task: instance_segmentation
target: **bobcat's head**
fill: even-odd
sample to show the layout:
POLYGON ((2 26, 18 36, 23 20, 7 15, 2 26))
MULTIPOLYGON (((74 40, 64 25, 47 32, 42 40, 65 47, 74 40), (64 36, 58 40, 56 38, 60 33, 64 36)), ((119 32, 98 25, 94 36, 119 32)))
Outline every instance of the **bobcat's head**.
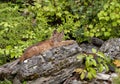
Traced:
POLYGON ((54 42, 61 42, 63 39, 64 35, 64 31, 60 32, 57 32, 57 30, 54 30, 52 36, 51 35, 51 40, 54 42))

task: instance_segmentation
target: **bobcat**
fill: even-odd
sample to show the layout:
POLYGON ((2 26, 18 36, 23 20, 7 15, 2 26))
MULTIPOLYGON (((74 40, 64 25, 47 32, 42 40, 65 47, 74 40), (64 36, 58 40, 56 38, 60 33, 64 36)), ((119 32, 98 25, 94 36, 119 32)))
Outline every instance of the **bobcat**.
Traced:
POLYGON ((59 33, 59 32, 56 31, 58 30, 54 30, 52 35, 50 39, 48 40, 43 41, 33 45, 29 47, 25 50, 23 54, 20 58, 20 62, 22 62, 26 59, 30 58, 30 57, 38 55, 42 53, 47 50, 57 47, 65 45, 68 45, 73 43, 76 41, 70 40, 63 41, 64 32, 63 31, 59 33))

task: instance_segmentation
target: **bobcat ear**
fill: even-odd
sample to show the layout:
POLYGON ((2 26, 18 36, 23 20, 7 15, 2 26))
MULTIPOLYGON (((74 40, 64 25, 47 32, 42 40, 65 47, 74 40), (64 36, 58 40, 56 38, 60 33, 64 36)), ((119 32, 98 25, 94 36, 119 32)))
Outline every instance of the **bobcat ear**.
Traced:
POLYGON ((59 33, 62 35, 64 35, 64 31, 63 31, 59 33))
POLYGON ((56 33, 57 35, 57 30, 55 29, 53 32, 53 37, 56 33))
POLYGON ((64 31, 63 31, 59 33, 59 39, 61 39, 62 40, 64 36, 64 31))

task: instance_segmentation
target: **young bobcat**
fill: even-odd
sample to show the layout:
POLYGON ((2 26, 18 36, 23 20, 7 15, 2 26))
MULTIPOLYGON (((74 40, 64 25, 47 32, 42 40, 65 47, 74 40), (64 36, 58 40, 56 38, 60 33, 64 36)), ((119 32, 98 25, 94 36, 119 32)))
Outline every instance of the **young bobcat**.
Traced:
POLYGON ((54 30, 52 35, 50 39, 48 40, 47 40, 40 42, 37 44, 31 46, 26 49, 23 54, 20 58, 20 62, 24 61, 26 59, 30 58, 30 57, 38 55, 44 52, 45 51, 55 47, 63 46, 64 45, 68 45, 74 43, 74 41, 72 40, 62 41, 64 34, 64 32, 60 32, 60 33, 55 30, 54 30))

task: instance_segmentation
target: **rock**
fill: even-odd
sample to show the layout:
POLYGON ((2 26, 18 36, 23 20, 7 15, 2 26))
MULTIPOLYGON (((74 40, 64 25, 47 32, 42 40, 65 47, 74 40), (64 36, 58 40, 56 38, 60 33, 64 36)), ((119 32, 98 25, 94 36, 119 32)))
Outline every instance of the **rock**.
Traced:
POLYGON ((114 77, 115 78, 119 76, 118 75, 117 73, 112 73, 109 80, 112 81, 114 77))
POLYGON ((74 79, 71 84, 82 84, 81 81, 76 81, 78 80, 74 79))
POLYGON ((96 46, 88 43, 87 44, 83 43, 80 45, 81 51, 81 52, 90 53, 92 53, 92 48, 96 49, 96 50, 100 49, 96 46))
POLYGON ((105 42, 103 40, 95 37, 92 37, 91 39, 91 43, 94 45, 99 47, 103 45, 102 44, 105 42))
POLYGON ((110 56, 111 59, 120 59, 120 38, 113 38, 111 39, 107 40, 109 41, 104 42, 104 44, 100 47, 100 51, 102 51, 105 55, 110 56))
POLYGON ((62 69, 72 66, 77 66, 73 63, 77 62, 76 55, 78 52, 79 54, 80 47, 76 44, 78 43, 67 46, 63 46, 51 49, 47 51, 42 54, 37 56, 33 56, 33 57, 24 61, 21 65, 21 67, 19 71, 19 74, 22 79, 30 79, 37 78, 43 76, 47 76, 55 74, 58 75, 60 74, 57 72, 62 71, 62 69), (50 54, 50 55, 48 54, 49 52, 50 54))
MULTIPOLYGON (((27 59, 22 63, 17 64, 19 60, 13 61, 15 62, 8 63, 0 67, 0 79, 4 79, 5 78, 10 79, 14 79, 13 82, 13 84, 17 84, 15 83, 21 84, 21 81, 24 80, 28 83, 27 84, 87 84, 85 83, 92 84, 109 84, 110 81, 111 83, 112 78, 116 77, 116 74, 111 74, 98 73, 97 75, 97 79, 95 79, 91 81, 81 81, 77 79, 68 79, 72 77, 72 76, 74 69, 79 67, 81 65, 81 61, 76 58, 80 53, 84 52, 88 53, 92 53, 92 48, 98 49, 99 51, 99 47, 95 46, 96 44, 87 44, 83 43, 79 47, 77 43, 75 43, 65 46, 58 47, 48 50, 37 56, 33 56, 32 58, 27 59), (66 82, 67 80, 67 83, 66 82)), ((104 43, 100 48, 101 51, 108 55, 112 58, 119 58, 120 56, 120 39, 116 38, 117 39, 111 39, 105 42, 104 43)), ((100 44, 98 44, 96 45, 100 45, 103 43, 101 40, 100 44)), ((93 40, 95 40, 94 38, 93 40)))
POLYGON ((112 78, 118 77, 118 74, 116 73, 112 73, 111 75, 111 79, 112 78))
POLYGON ((101 73, 97 73, 97 77, 96 78, 100 80, 109 80, 110 76, 111 75, 101 73))
POLYGON ((11 63, 3 65, 2 67, 6 67, 8 70, 9 72, 9 68, 11 71, 10 76, 14 79, 14 83, 24 80, 24 81, 28 81, 27 84, 55 84, 59 84, 71 76, 75 68, 79 67, 81 63, 81 61, 79 60, 77 60, 76 56, 78 56, 82 49, 79 46, 75 41, 73 44, 57 47, 46 51, 43 53, 37 56, 34 56, 28 59, 24 60, 24 62, 20 63, 17 62, 20 60, 17 60, 11 63))
POLYGON ((97 73, 97 79, 101 80, 105 81, 104 80, 108 81, 112 81, 113 78, 118 77, 118 74, 116 73, 107 74, 101 73, 97 73))

